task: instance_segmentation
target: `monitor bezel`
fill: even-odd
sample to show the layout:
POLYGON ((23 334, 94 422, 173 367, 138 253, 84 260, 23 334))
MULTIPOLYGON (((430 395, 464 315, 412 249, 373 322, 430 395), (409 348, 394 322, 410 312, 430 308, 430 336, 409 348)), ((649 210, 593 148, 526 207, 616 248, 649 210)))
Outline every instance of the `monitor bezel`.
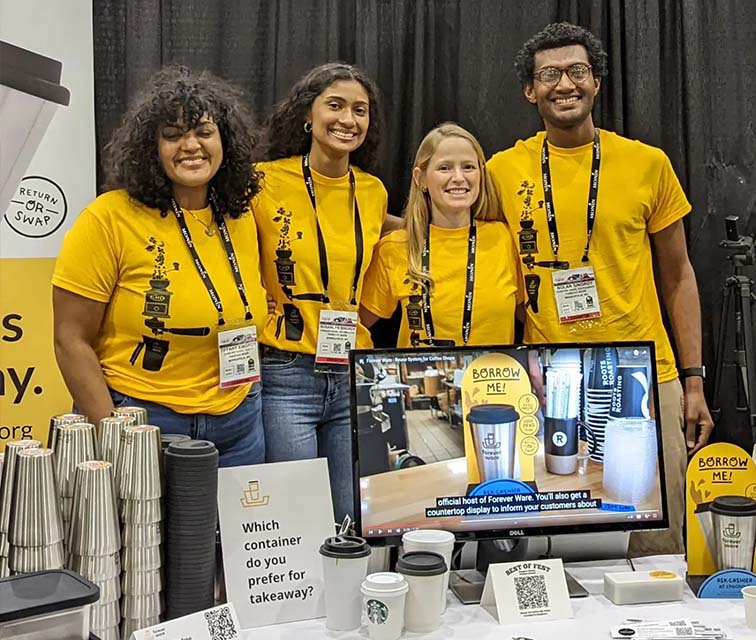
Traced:
MULTIPOLYGON (((462 542, 508 538, 522 538, 570 534, 589 533, 625 532, 669 529, 666 483, 666 472, 664 465, 662 426, 658 388, 661 384, 658 379, 655 343, 647 340, 624 341, 557 343, 542 343, 531 345, 485 345, 444 347, 360 349, 349 351, 350 415, 352 435, 352 468, 353 476, 354 522, 356 534, 362 536, 362 518, 360 488, 356 394, 356 379, 355 360, 363 356, 373 355, 390 357, 394 354, 404 353, 425 354, 454 352, 459 353, 477 352, 483 350, 527 351, 533 349, 558 349, 575 348, 580 349, 610 347, 636 346, 649 348, 652 376, 654 385, 653 402, 657 425, 657 442, 662 510, 662 518, 655 520, 632 520, 603 523, 557 525, 533 527, 501 528, 470 532, 451 531, 457 542, 462 542)), ((401 544, 401 535, 386 534, 382 536, 365 538, 371 546, 397 546, 401 544)))

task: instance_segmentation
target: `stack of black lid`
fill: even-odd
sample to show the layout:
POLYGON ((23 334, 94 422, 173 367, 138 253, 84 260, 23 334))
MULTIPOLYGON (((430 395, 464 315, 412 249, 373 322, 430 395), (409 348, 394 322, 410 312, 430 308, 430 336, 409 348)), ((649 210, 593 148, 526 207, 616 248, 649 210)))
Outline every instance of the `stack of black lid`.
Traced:
POLYGON ((200 440, 186 440, 170 443, 164 454, 164 465, 166 477, 166 502, 167 518, 165 551, 166 589, 166 612, 169 620, 209 608, 214 607, 215 547, 217 520, 217 490, 218 452, 212 442, 200 440))

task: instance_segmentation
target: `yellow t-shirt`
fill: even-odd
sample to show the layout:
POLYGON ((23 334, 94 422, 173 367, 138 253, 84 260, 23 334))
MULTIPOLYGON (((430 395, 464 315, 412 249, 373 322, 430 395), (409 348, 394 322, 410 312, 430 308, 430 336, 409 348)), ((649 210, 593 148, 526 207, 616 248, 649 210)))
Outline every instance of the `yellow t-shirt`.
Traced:
MULTIPOLYGON (((650 236, 684 217, 691 209, 668 158, 660 149, 601 130, 601 158, 597 209, 589 256, 595 272, 601 311, 601 318, 583 322, 559 323, 549 268, 536 267, 530 270, 523 265, 522 272, 536 274, 541 278, 537 314, 528 305, 524 340, 529 343, 558 342, 598 342, 624 340, 653 340, 656 345, 659 382, 669 381, 677 376, 674 357, 663 323, 653 275, 650 236)), ((554 259, 545 215, 540 156, 545 133, 541 133, 493 156, 487 165, 497 186, 515 243, 522 216, 532 215, 537 233, 538 252, 534 258, 539 261, 554 259)), ((589 144, 569 149, 549 146, 554 206, 560 242, 559 259, 569 261, 571 269, 580 267, 587 236, 586 217, 593 145, 589 144)))
MULTIPOLYGON (((468 345, 511 344, 514 340, 514 314, 517 303, 522 301, 519 272, 519 260, 506 225, 500 222, 477 222, 477 243, 471 332, 468 345)), ((430 274, 434 281, 434 288, 430 299, 435 338, 441 340, 453 340, 458 346, 463 344, 462 330, 468 249, 469 227, 450 229, 430 225, 430 274)), ((407 279, 408 262, 406 230, 402 229, 388 234, 379 243, 365 279, 362 305, 379 317, 389 318, 401 301, 402 315, 397 347, 403 348, 411 346, 407 312, 408 299, 421 295, 421 290, 407 279)), ((423 329, 420 333, 421 340, 428 337, 423 329)))
MULTIPOLYGON (((149 208, 130 198, 124 190, 116 190, 101 195, 82 212, 66 235, 56 265, 52 282, 55 286, 108 305, 95 348, 107 385, 126 395, 163 405, 180 413, 222 415, 235 409, 249 392, 250 384, 220 390, 217 345, 218 315, 182 237, 179 225, 172 213, 163 218, 158 210, 149 208)), ((190 215, 184 215, 198 253, 219 295, 227 322, 243 320, 244 310, 219 232, 210 238, 201 224, 190 215)), ((255 322, 260 332, 266 313, 265 295, 261 284, 256 230, 254 217, 248 212, 239 218, 226 220, 255 322)), ((192 212, 207 225, 213 217, 209 208, 192 212)))
MULTIPOLYGON (((262 277, 266 289, 277 303, 275 314, 269 315, 261 339, 262 343, 283 350, 311 354, 316 352, 320 309, 327 308, 320 300, 289 299, 279 278, 279 272, 294 295, 323 293, 315 214, 304 183, 301 155, 260 164, 256 167, 265 174, 262 191, 252 203, 257 224, 260 244, 262 277)), ((355 271, 357 252, 355 238, 352 192, 348 175, 331 179, 312 170, 316 199, 318 218, 327 251, 331 308, 349 302, 355 271)), ((387 195, 380 179, 353 167, 362 230, 364 251, 357 295, 358 304, 363 288, 363 280, 386 215, 387 195)), ((369 331, 360 323, 357 330, 357 348, 372 347, 369 331)))

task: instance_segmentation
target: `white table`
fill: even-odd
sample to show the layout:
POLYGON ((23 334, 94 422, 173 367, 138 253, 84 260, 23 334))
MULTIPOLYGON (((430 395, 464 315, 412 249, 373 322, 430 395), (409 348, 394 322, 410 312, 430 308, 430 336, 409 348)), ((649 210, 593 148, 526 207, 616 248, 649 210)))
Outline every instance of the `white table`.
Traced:
MULTIPOLYGON (((616 606, 603 596, 603 574, 607 568, 592 566, 588 563, 567 566, 570 572, 592 595, 586 598, 572 600, 574 618, 569 620, 506 625, 498 625, 488 613, 476 605, 463 606, 450 592, 449 603, 441 628, 429 634, 404 633, 402 639, 423 638, 429 640, 510 640, 521 637, 530 640, 606 640, 610 638, 609 628, 622 622, 625 618, 658 619, 690 618, 707 624, 725 626, 735 640, 756 639, 756 631, 746 628, 742 600, 699 599, 686 587, 683 601, 669 604, 616 606)), ((364 640, 369 637, 364 626, 359 631, 338 633, 325 630, 325 618, 247 630, 243 640, 364 640)), ((685 566, 682 556, 658 556, 634 560, 636 570, 668 569, 684 576, 685 566)))

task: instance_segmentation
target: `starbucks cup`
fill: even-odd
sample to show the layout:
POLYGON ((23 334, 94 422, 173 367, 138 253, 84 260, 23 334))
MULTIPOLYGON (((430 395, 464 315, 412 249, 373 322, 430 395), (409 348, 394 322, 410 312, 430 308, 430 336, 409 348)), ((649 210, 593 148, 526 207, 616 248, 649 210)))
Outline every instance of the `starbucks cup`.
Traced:
POLYGON ((447 571, 447 566, 442 556, 436 553, 428 552, 411 552, 406 554, 397 562, 396 570, 405 577, 409 587, 405 609, 405 626, 408 631, 423 633, 432 631, 440 626, 442 610, 441 603, 445 575, 447 571))
POLYGON ((362 584, 361 591, 363 598, 363 609, 366 613, 368 633, 371 640, 399 640, 404 627, 406 598, 408 591, 408 584, 404 577, 397 573, 381 572, 368 575, 362 584))
POLYGON ((324 570, 326 617, 326 627, 331 630, 340 631, 353 630, 360 627, 361 609, 360 587, 366 575, 370 552, 370 548, 365 540, 359 537, 343 535, 327 538, 320 548, 324 570))
POLYGON ((455 537, 451 532, 440 530, 432 530, 418 530, 405 533, 402 537, 402 545, 405 553, 423 551, 435 553, 442 556, 448 569, 444 575, 444 582, 441 596, 442 604, 442 612, 446 611, 448 584, 449 584, 449 570, 451 566, 451 560, 454 547, 455 537))

